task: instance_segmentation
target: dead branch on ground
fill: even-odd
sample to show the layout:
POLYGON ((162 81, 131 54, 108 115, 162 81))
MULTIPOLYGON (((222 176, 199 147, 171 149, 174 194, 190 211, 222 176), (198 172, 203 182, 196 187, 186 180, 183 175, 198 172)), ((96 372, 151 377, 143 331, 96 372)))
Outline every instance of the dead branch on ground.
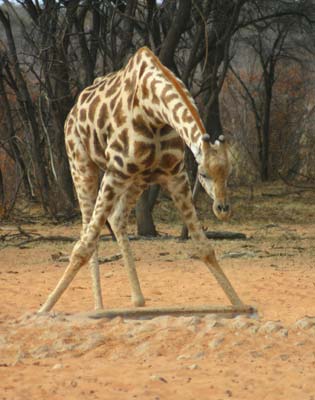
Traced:
MULTIPOLYGON (((33 231, 27 231, 20 226, 17 226, 17 232, 0 235, 0 250, 9 247, 17 247, 22 248, 32 243, 49 242, 65 242, 72 243, 78 241, 80 237, 76 237, 61 235, 43 235, 33 231)), ((243 240, 247 239, 245 234, 238 232, 216 231, 206 231, 205 234, 208 239, 219 240, 243 240)), ((178 236, 164 234, 156 237, 152 237, 133 235, 129 235, 129 241, 147 240, 154 241, 177 240, 181 240, 178 236)), ((100 235, 100 241, 111 241, 113 240, 111 235, 100 235)))
MULTIPOLYGON (((118 253, 111 256, 102 257, 98 257, 99 264, 101 264, 116 261, 122 258, 122 254, 118 253)), ((62 253, 51 254, 53 261, 58 262, 69 262, 70 258, 69 256, 62 253)))

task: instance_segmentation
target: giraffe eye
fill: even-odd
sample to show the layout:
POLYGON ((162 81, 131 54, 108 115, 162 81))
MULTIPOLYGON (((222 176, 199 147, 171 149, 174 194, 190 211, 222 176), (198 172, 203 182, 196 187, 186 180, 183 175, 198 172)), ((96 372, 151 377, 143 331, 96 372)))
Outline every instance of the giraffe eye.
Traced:
POLYGON ((207 175, 205 173, 201 172, 199 172, 199 175, 204 178, 207 178, 207 175))

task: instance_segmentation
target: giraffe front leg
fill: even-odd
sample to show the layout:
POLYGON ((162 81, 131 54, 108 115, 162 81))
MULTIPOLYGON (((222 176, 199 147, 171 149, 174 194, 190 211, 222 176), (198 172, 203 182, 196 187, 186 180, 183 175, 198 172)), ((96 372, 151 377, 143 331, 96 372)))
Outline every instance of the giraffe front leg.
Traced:
POLYGON ((190 232, 195 248, 196 255, 203 261, 211 272, 233 305, 243 305, 243 304, 227 277, 222 270, 216 258, 215 253, 204 233, 198 220, 195 208, 192 201, 192 197, 188 179, 186 172, 183 172, 175 176, 174 176, 172 180, 167 183, 167 188, 171 195, 176 206, 181 213, 183 219, 190 232))
POLYGON ((217 260, 215 255, 215 251, 211 248, 207 251, 206 251, 202 258, 208 268, 212 273, 219 284, 233 305, 243 305, 243 303, 237 294, 235 290, 225 274, 219 264, 217 260))
POLYGON ((81 267, 88 262, 93 254, 97 254, 96 251, 99 235, 102 228, 115 203, 123 190, 123 184, 118 189, 114 185, 112 176, 105 174, 103 178, 101 187, 97 199, 91 219, 79 240, 74 247, 71 255, 69 264, 57 285, 39 311, 40 313, 50 311, 70 284, 81 267))
MULTIPOLYGON (((38 312, 41 313, 50 311, 70 284, 81 267, 88 261, 89 257, 87 250, 82 244, 82 240, 79 240, 74 247, 70 258, 70 262, 67 267, 63 275, 55 288, 48 297, 46 301, 39 310, 38 312)), ((92 250, 90 257, 93 252, 92 250)))

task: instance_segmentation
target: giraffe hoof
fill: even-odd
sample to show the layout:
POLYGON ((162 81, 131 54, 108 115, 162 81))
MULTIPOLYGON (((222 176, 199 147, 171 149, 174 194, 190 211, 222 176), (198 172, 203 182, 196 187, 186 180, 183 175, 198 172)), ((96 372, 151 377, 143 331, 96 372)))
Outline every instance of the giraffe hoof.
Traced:
POLYGON ((143 307, 145 304, 145 300, 143 296, 139 296, 135 297, 132 297, 132 302, 135 307, 143 307))

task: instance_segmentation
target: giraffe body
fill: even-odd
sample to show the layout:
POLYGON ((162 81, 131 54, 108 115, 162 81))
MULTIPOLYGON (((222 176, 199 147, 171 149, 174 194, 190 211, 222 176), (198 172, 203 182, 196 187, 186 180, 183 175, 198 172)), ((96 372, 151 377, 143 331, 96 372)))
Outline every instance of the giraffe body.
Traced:
POLYGON ((233 304, 241 304, 240 300, 218 264, 213 250, 207 242, 198 221, 192 201, 187 175, 184 169, 184 146, 185 142, 192 150, 199 165, 198 171, 200 181, 206 190, 214 199, 214 212, 219 218, 226 219, 230 213, 226 193, 226 183, 230 168, 228 160, 226 144, 218 141, 214 144, 210 143, 193 100, 183 84, 145 47, 136 52, 124 68, 119 71, 97 79, 79 95, 77 102, 68 115, 65 125, 65 141, 72 174, 82 214, 83 226, 80 241, 75 245, 66 271, 40 311, 49 311, 70 283, 79 269, 88 261, 91 269, 96 309, 103 307, 97 256, 97 246, 99 234, 104 223, 109 219, 121 250, 130 280, 133 305, 144 306, 144 298, 142 294, 127 236, 127 220, 130 211, 143 191, 151 184, 160 184, 169 191, 184 220, 190 231, 199 255, 213 273, 233 304), (99 189, 98 181, 100 168, 104 173, 99 189))
MULTIPOLYGON (((129 62, 125 68, 117 72, 95 80, 96 82, 81 93, 76 104, 69 114, 65 125, 66 145, 72 170, 84 169, 87 159, 103 170, 114 170, 122 177, 126 176, 129 182, 139 181, 145 185, 160 182, 164 176, 177 172, 182 165, 184 150, 184 141, 165 120, 169 119, 163 113, 160 106, 161 102, 159 95, 163 95, 163 89, 168 98, 173 98, 179 105, 181 100, 178 94, 156 66, 150 52, 142 48, 129 62), (134 66, 137 62, 137 57, 141 58, 140 65, 134 66)), ((175 116, 179 122, 182 117, 179 110, 175 116)), ((186 110, 183 106, 182 114, 186 110)), ((189 122, 191 117, 187 116, 189 122)))

